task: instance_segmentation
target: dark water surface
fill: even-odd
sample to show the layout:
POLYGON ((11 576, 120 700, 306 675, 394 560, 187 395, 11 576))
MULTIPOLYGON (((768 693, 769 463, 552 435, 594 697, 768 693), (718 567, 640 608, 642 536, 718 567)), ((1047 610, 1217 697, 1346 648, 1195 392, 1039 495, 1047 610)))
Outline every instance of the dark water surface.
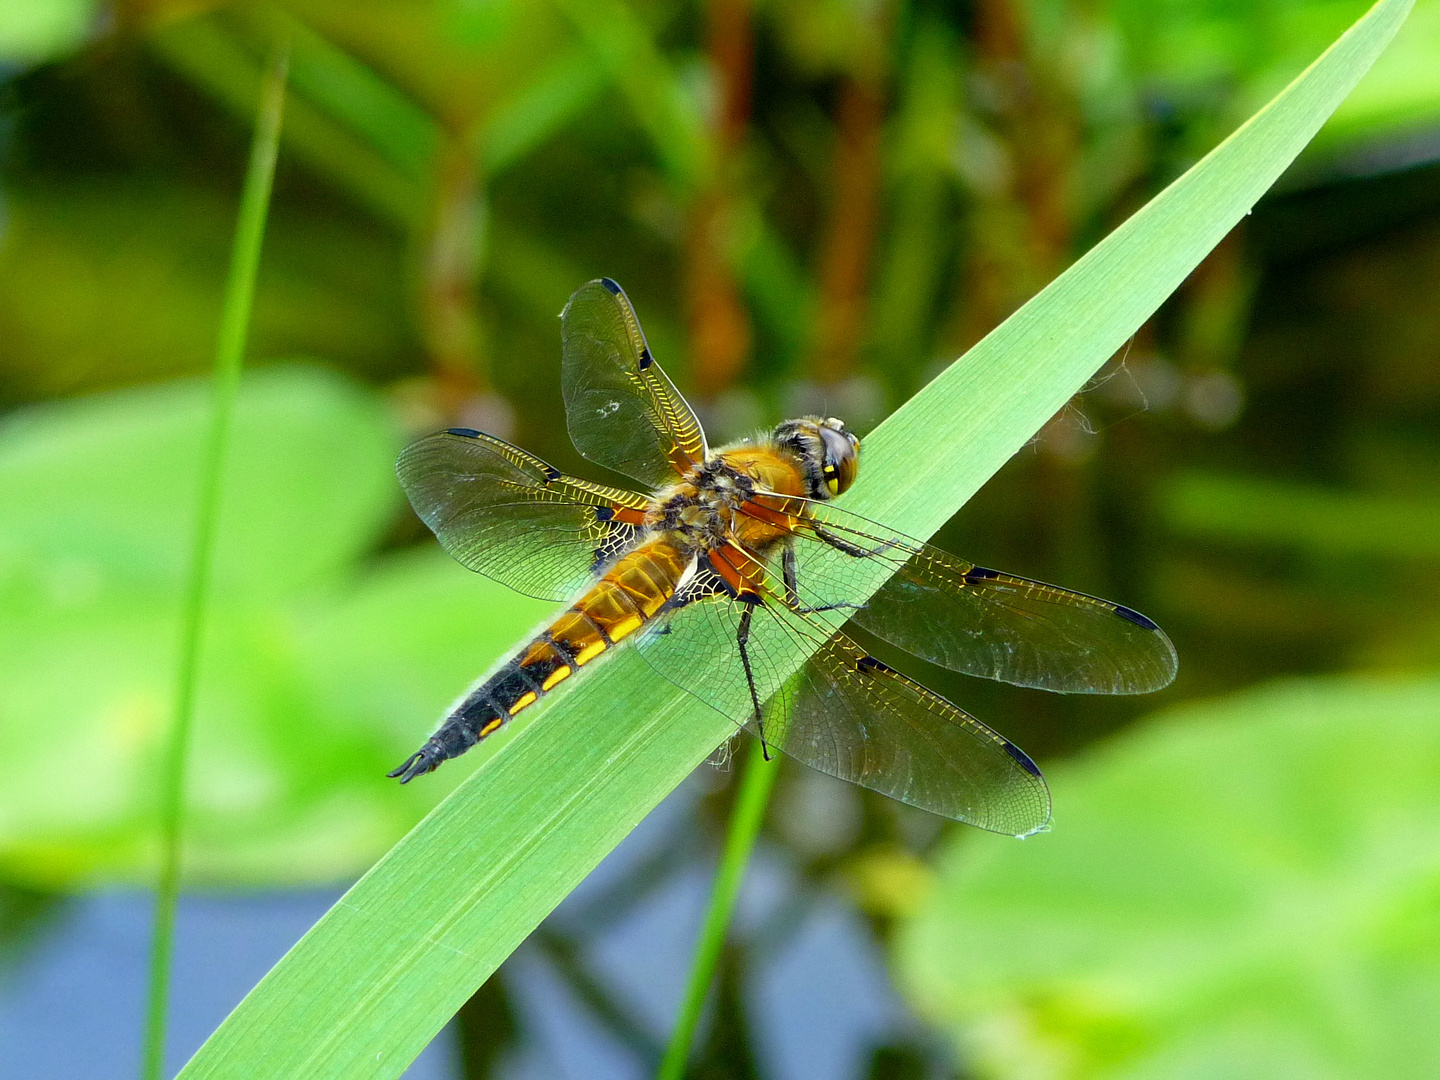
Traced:
MULTIPOLYGON (((597 902, 694 825, 694 804, 708 778, 700 777, 678 790, 620 846, 505 965, 500 977, 515 1029, 491 1074, 507 1078, 637 1078, 650 1076, 677 1009, 713 871, 713 853, 702 852, 612 919, 595 916, 597 902), (605 1023, 578 993, 576 972, 634 1019, 629 1031, 605 1023)), ((782 850, 762 847, 750 869, 737 922, 737 937, 754 939, 779 917, 788 929, 745 970, 743 994, 753 1052, 775 1080, 862 1077, 874 1049, 908 1025, 872 934, 857 913, 832 894, 810 898, 782 850)), ((0 972, 0 1075, 28 1080, 131 1080, 137 1073, 141 1050, 153 900, 146 891, 114 889, 65 902, 0 972)), ((179 908, 167 1073, 173 1075, 256 982, 343 892, 339 888, 186 895, 179 908)), ((447 1026, 405 1074, 409 1080, 447 1080, 464 1075, 455 1023, 447 1026)))

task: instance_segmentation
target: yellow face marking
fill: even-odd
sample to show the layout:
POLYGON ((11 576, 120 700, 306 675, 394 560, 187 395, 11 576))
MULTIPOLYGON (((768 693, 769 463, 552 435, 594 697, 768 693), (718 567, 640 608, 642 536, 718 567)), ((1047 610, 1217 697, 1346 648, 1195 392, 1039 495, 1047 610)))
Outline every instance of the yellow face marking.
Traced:
POLYGON ((583 666, 605 650, 607 646, 603 641, 595 641, 583 648, 575 657, 577 664, 583 666))
POLYGON ((534 691, 529 691, 522 695, 508 711, 511 716, 515 715, 520 711, 537 700, 538 695, 534 691))
POLYGON ((572 669, 567 665, 562 665, 549 675, 542 683, 542 689, 547 692, 560 682, 569 677, 572 673, 572 669))
POLYGON ((479 738, 483 738, 491 734, 499 728, 503 724, 503 720, 499 718, 495 718, 482 727, 479 733, 479 738))
POLYGON ((642 625, 643 620, 639 615, 634 615, 619 622, 609 627, 607 631, 612 641, 617 641, 632 633, 642 625))

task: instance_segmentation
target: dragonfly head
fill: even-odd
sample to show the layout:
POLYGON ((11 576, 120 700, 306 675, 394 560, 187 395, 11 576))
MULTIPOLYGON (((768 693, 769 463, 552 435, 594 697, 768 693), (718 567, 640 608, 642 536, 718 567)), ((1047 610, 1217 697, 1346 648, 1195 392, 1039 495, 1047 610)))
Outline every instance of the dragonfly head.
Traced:
POLYGON ((851 486, 857 474, 859 441, 838 418, 806 417, 784 422, 775 431, 776 443, 798 455, 806 474, 807 484, 813 497, 824 499, 839 495, 851 486))

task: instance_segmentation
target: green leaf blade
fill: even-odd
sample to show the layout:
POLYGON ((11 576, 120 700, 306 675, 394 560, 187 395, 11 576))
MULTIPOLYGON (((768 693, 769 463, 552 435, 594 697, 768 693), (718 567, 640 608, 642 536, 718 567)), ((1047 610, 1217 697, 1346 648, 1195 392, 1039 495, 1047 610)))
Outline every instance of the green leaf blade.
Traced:
MULTIPOLYGON (((475 774, 360 881, 270 973, 202 1048, 182 1074, 188 1080, 201 1077, 397 1077, 470 994, 609 850, 732 731, 728 721, 654 677, 641 658, 621 650, 592 674, 561 687, 541 717, 470 752, 475 774)), ((901 409, 867 439, 861 479, 845 506, 924 537, 940 526, 1114 353, 1274 181, 1382 50, 1409 11, 1410 0, 1383 0, 1271 104, 901 409)))

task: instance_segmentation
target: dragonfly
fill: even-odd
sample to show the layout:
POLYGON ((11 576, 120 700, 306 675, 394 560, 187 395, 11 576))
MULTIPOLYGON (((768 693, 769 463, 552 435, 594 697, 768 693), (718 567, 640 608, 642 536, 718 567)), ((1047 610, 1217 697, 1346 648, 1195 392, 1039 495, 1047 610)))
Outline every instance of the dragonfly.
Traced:
POLYGON ((773 748, 813 768, 931 812, 997 833, 1025 836, 1048 827, 1052 798, 1038 766, 1013 742, 861 647, 842 629, 848 622, 900 649, 955 671, 1049 691, 1122 694, 1152 692, 1174 680, 1176 650, 1158 625, 1135 610, 1106 600, 975 565, 835 504, 857 480, 861 442, 840 419, 810 416, 787 420, 760 437, 712 450, 697 416, 655 360, 629 298, 615 281, 603 277, 576 290, 562 313, 562 387, 569 435, 582 457, 640 483, 645 493, 569 476, 514 445, 470 428, 452 428, 412 443, 398 458, 397 474, 414 510, 459 563, 534 598, 571 603, 541 631, 472 687, 419 750, 388 775, 407 783, 468 750, 623 642, 638 650, 653 671, 725 714, 773 748))

